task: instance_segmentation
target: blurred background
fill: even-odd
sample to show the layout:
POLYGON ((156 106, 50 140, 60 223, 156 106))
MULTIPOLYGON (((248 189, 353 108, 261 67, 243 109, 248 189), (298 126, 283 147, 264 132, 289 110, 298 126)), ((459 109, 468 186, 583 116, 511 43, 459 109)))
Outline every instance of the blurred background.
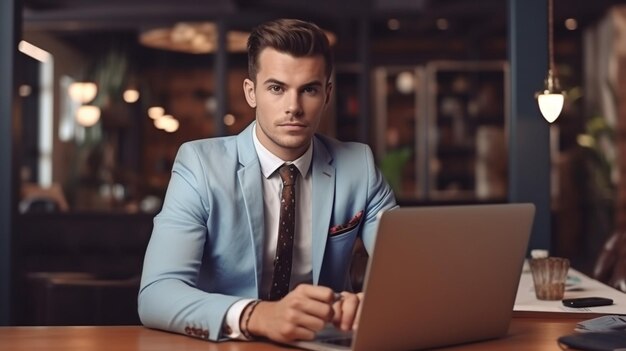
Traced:
MULTIPOLYGON (((313 21, 326 30, 335 50, 334 97, 320 130, 342 140, 368 143, 402 206, 509 202, 509 128, 511 121, 510 0, 369 0, 319 1, 285 0, 17 0, 20 35, 15 75, 19 117, 12 135, 16 142, 12 155, 17 196, 12 197, 10 281, 11 309, 9 323, 32 325, 91 324, 136 324, 136 295, 144 250, 150 235, 153 217, 161 206, 177 149, 184 141, 239 133, 255 118, 242 95, 242 80, 247 77, 246 39, 251 28, 266 20, 289 16, 313 21)), ((625 228, 626 205, 620 181, 626 159, 620 156, 626 111, 626 38, 626 1, 554 0, 554 61, 566 97, 562 114, 549 128, 549 171, 550 251, 569 258, 576 269, 593 276, 604 242, 625 228)), ((542 10, 514 28, 548 27, 544 4, 542 10)), ((540 51, 538 62, 547 63, 546 51, 540 51)), ((536 38, 544 50, 547 37, 536 38)), ((532 136, 522 143, 534 143, 532 136)), ((537 107, 536 118, 543 120, 537 107)))

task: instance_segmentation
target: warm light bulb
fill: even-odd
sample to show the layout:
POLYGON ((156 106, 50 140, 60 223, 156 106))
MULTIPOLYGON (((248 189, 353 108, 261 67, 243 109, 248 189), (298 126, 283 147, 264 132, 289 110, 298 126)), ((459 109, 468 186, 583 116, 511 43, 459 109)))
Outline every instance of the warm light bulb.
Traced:
POLYGON ((167 120, 173 118, 171 115, 164 115, 154 119, 154 126, 158 129, 159 129, 163 130, 167 124, 167 120))
POLYGON ((167 124, 165 125, 164 130, 169 133, 172 133, 177 131, 179 127, 179 121, 173 118, 167 120, 167 124))
POLYGON ((398 19, 392 18, 387 21, 387 25, 389 29, 395 31, 400 29, 400 22, 398 19))
POLYGON ((227 126, 231 126, 235 123, 236 119, 236 117, 232 114, 226 114, 223 119, 223 123, 227 126))
POLYGON ((413 72, 409 71, 405 71, 397 75, 396 81, 396 89, 400 92, 404 94, 410 94, 414 92, 415 86, 415 78, 413 72))
POLYGON ((436 20, 436 25, 439 30, 444 31, 448 29, 449 27, 449 22, 447 19, 443 18, 440 18, 436 20))
POLYGON ((550 123, 554 122, 559 116, 562 110, 564 102, 564 96, 563 94, 543 92, 537 96, 539 107, 542 114, 545 119, 550 123))
POLYGON ((155 120, 163 116, 165 111, 164 112, 164 108, 159 106, 153 106, 148 109, 148 114, 150 118, 155 120))
POLYGON ((75 82, 70 85, 68 89, 68 93, 71 99, 75 101, 83 104, 88 103, 94 99, 97 93, 97 87, 95 83, 89 82, 75 82))
POLYGON ((169 115, 164 115, 154 120, 154 124, 156 128, 163 130, 170 133, 175 132, 179 127, 179 121, 174 118, 173 116, 169 115))
POLYGON ((99 107, 91 105, 84 105, 79 107, 76 113, 76 119, 79 124, 85 127, 90 127, 97 123, 100 117, 101 112, 99 107))
POLYGON ((126 90, 125 90, 123 94, 123 98, 125 102, 129 103, 133 103, 137 101, 139 99, 140 95, 139 91, 135 89, 130 88, 126 90))

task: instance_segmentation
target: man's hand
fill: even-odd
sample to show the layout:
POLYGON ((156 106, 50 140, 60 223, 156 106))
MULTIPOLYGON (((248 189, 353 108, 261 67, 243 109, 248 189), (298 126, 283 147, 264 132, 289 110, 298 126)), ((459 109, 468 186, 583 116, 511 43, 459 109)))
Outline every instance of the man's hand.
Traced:
POLYGON ((333 305, 334 316, 333 317, 333 323, 337 329, 345 331, 356 330, 358 326, 358 322, 361 308, 360 308, 363 297, 363 293, 354 294, 345 291, 340 294, 341 298, 333 305))
MULTIPOLYGON (((346 308, 341 307, 346 302, 340 301, 335 303, 334 294, 330 288, 305 284, 300 284, 282 299, 276 302, 262 301, 257 305, 248 322, 248 332, 256 336, 262 336, 278 342, 286 342, 294 340, 310 340, 314 338, 316 332, 324 328, 325 324, 334 320, 334 310, 340 311, 347 316, 351 313, 347 307, 354 305, 350 303, 346 304, 346 308)), ((247 315, 248 306, 244 311, 243 316, 247 315)), ((350 319, 346 318, 346 322, 355 318, 350 319)))

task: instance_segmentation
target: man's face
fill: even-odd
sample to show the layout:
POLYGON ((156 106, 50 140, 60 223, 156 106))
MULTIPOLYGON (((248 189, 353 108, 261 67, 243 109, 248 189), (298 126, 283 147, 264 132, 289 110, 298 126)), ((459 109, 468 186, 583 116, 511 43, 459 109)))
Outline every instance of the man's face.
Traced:
POLYGON ((256 108, 257 136, 262 145, 277 156, 286 161, 295 160, 306 151, 317 128, 330 96, 331 85, 326 79, 324 58, 320 55, 309 57, 295 57, 269 48, 262 50, 259 56, 256 83, 247 78, 244 82, 243 87, 247 102, 252 108, 256 108))

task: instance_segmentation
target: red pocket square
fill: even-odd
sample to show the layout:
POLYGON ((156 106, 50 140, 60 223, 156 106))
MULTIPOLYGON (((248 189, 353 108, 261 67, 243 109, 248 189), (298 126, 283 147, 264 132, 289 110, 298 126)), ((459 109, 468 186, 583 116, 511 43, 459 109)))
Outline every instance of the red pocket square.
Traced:
POLYGON ((353 228, 360 223, 361 219, 363 215, 363 210, 361 210, 353 217, 347 223, 334 226, 330 227, 329 233, 332 237, 332 235, 337 235, 347 231, 353 228))

